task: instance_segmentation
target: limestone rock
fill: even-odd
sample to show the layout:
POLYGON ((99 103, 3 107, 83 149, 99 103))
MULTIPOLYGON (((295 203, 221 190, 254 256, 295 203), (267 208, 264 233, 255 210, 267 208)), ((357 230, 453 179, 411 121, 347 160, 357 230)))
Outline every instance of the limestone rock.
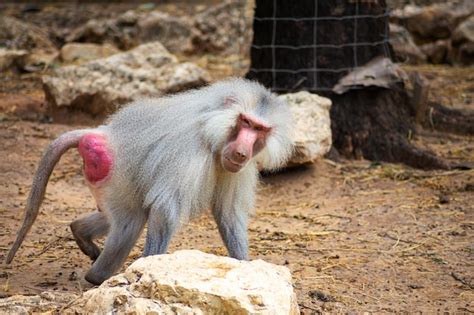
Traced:
POLYGON ((27 55, 27 51, 23 50, 19 50, 11 49, 0 48, 0 71, 3 71, 12 68, 16 68, 18 65, 19 60, 23 57, 27 55))
POLYGON ((15 18, 3 15, 0 19, 0 47, 3 47, 11 49, 28 50, 26 51, 39 50, 50 52, 56 51, 55 46, 49 38, 46 31, 38 27, 15 18))
POLYGON ((66 42, 84 42, 100 44, 109 43, 121 49, 126 50, 130 49, 138 45, 136 25, 136 20, 129 22, 127 12, 115 18, 105 19, 91 19, 84 24, 74 29, 65 39, 66 42))
POLYGON ((137 26, 138 34, 140 42, 143 43, 153 41, 160 41, 170 52, 182 52, 191 50, 191 38, 194 31, 190 21, 181 17, 177 17, 158 11, 153 11, 147 14, 141 14, 138 19, 137 26))
POLYGON ((43 292, 39 295, 28 296, 22 295, 16 295, 6 298, 0 300, 0 314, 28 314, 49 313, 51 314, 56 313, 60 313, 61 309, 77 298, 77 296, 69 293, 51 292, 43 292))
POLYGON ((142 11, 130 10, 114 18, 97 20, 95 19, 90 20, 85 24, 75 29, 65 40, 69 42, 111 43, 122 49, 126 50, 143 43, 159 41, 171 52, 183 52, 191 49, 191 40, 193 29, 191 24, 192 18, 188 20, 184 18, 172 16, 166 13, 158 11, 142 11))
POLYGON ((469 65, 473 65, 474 63, 474 42, 468 42, 463 44, 459 47, 457 49, 453 49, 453 57, 450 59, 456 64, 469 65))
MULTIPOLYGON (((241 1, 227 0, 220 4, 213 6, 195 16, 186 18, 173 16, 157 11, 135 13, 137 11, 130 11, 128 16, 138 15, 136 21, 138 38, 142 43, 154 40, 162 42, 165 47, 172 52, 191 52, 191 51, 233 54, 242 53, 244 50, 249 48, 252 36, 252 29, 251 25, 252 21, 249 11, 253 11, 246 1, 241 1)), ((132 17, 129 21, 133 21, 132 17)))
POLYGON ((289 165, 298 165, 312 162, 329 152, 332 144, 332 137, 329 112, 331 105, 331 100, 305 91, 296 93, 281 95, 280 98, 284 99, 289 105, 293 116, 295 127, 294 134, 295 152, 289 162, 289 165))
POLYGON ((247 1, 241 1, 227 0, 193 16, 183 17, 175 16, 156 10, 145 11, 141 10, 130 10, 116 17, 105 19, 92 19, 72 31, 66 38, 66 42, 110 43, 123 50, 127 50, 147 42, 159 41, 172 53, 197 51, 202 52, 237 54, 249 49, 252 36, 251 17, 251 8, 247 1))
POLYGON ((18 62, 19 66, 23 71, 30 72, 44 71, 46 69, 54 65, 58 59, 58 52, 56 51, 50 52, 52 51, 35 50, 30 53, 20 58, 18 62))
POLYGON ((31 72, 35 71, 42 70, 53 62, 57 56, 57 51, 55 46, 49 38, 47 32, 38 27, 15 18, 7 16, 2 16, 0 19, 0 47, 12 50, 18 50, 22 52, 20 56, 15 57, 15 65, 25 71, 31 72), (25 50, 27 54, 23 53, 25 50))
POLYGON ((471 14, 471 6, 456 6, 450 3, 442 3, 421 7, 410 5, 405 6, 403 9, 396 9, 391 12, 391 20, 396 23, 403 25, 415 36, 418 41, 422 42, 433 41, 439 39, 446 39, 450 37, 453 31, 459 23, 471 14))
POLYGON ((448 54, 451 48, 451 44, 450 40, 437 40, 437 41, 425 44, 420 47, 422 51, 427 57, 428 61, 434 64, 439 64, 446 63, 447 61, 448 54))
POLYGON ((474 15, 473 15, 458 26, 454 32, 453 35, 452 39, 454 44, 458 44, 464 42, 474 42, 474 15))
POLYGON ((176 57, 168 52, 158 41, 152 43, 144 44, 130 51, 113 55, 107 58, 94 60, 77 66, 68 66, 55 70, 54 74, 42 78, 47 101, 53 111, 64 106, 80 109, 94 115, 102 115, 113 111, 123 104, 139 97, 150 96, 158 96, 200 86, 209 81, 209 76, 206 71, 191 63, 179 63, 176 57))
POLYGON ((197 15, 195 21, 194 25, 197 31, 194 36, 193 41, 195 50, 216 53, 245 53, 241 50, 248 50, 252 39, 252 19, 245 16, 248 8, 245 1, 233 1, 227 0, 197 15))
POLYGON ((391 43, 398 61, 410 64, 417 64, 422 63, 426 61, 426 56, 415 43, 410 33, 405 28, 397 24, 389 23, 390 35, 390 43, 391 43))
POLYGON ((458 26, 454 32, 452 37, 452 41, 453 51, 451 55, 451 59, 453 63, 458 63, 466 65, 470 65, 474 64, 474 14, 468 19, 466 20, 458 26))
POLYGON ((274 265, 261 260, 249 261, 239 261, 235 259, 207 254, 194 250, 184 250, 168 255, 160 255, 141 258, 128 267, 125 272, 109 279, 98 288, 89 290, 74 304, 73 309, 79 310, 83 313, 128 313, 143 314, 151 312, 161 314, 299 314, 296 296, 291 283, 291 274, 286 267, 274 265))
POLYGON ((60 57, 63 62, 72 62, 77 61, 81 62, 93 60, 107 57, 120 52, 117 48, 107 43, 102 45, 90 43, 70 43, 63 46, 60 51, 60 57))

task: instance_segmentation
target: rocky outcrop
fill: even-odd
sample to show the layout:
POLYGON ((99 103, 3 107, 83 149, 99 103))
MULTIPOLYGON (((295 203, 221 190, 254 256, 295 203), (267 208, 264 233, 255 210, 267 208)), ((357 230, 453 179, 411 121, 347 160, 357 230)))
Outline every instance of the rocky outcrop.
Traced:
POLYGON ((226 257, 221 257, 194 250, 182 250, 169 255, 158 255, 141 258, 128 267, 125 272, 109 279, 98 288, 89 290, 73 304, 72 309, 79 309, 83 313, 128 313, 143 314, 148 313, 185 314, 299 314, 296 296, 291 283, 291 274, 286 267, 274 265, 261 260, 249 261, 241 261, 226 257))
POLYGON ((114 111, 123 104, 140 97, 149 96, 160 96, 166 93, 172 93, 203 85, 210 80, 207 72, 194 64, 190 63, 179 63, 176 57, 168 52, 159 42, 155 42, 142 45, 128 52, 120 53, 104 59, 99 59, 76 66, 68 66, 55 70, 53 74, 42 78, 47 101, 53 112, 62 107, 67 107, 84 111, 94 115, 103 115, 114 111))
MULTIPOLYGON (((7 60, 8 67, 13 66, 23 71, 31 72, 43 70, 52 64, 57 59, 57 51, 55 46, 48 36, 47 32, 36 26, 9 16, 2 16, 0 19, 0 46, 9 50, 7 60), (13 56, 16 62, 10 62, 13 56), (18 55, 18 49, 21 53, 21 56, 18 55), (17 51, 17 53, 12 53, 12 51, 17 51)), ((4 54, 1 67, 5 68, 5 56, 4 54)))
POLYGON ((390 35, 392 46, 399 61, 411 63, 418 63, 424 61, 418 57, 424 56, 428 62, 436 64, 444 63, 453 64, 462 64, 467 65, 474 64, 474 43, 472 38, 474 31, 474 2, 467 0, 456 2, 439 3, 421 7, 414 5, 407 5, 401 8, 393 10, 390 14, 390 21, 395 24, 390 25, 390 35), (413 36, 414 40, 408 39, 407 34, 402 30, 406 27, 409 32, 409 36, 413 36))
POLYGON ((293 138, 295 145, 295 150, 294 154, 290 160, 288 165, 299 165, 313 162, 328 153, 332 144, 332 138, 329 113, 331 105, 331 100, 308 92, 301 92, 283 95, 279 96, 289 104, 294 120, 294 131, 293 138))
POLYGON ((107 57, 120 52, 117 48, 107 43, 102 45, 90 43, 70 43, 65 45, 61 48, 59 56, 62 62, 84 62, 107 57))
POLYGON ((179 52, 191 50, 192 24, 186 19, 169 15, 169 14, 157 11, 146 12, 130 10, 114 18, 97 20, 93 19, 73 31, 66 39, 67 42, 109 43, 125 50, 130 49, 143 43, 159 41, 171 52, 179 52))
POLYGON ((403 8, 392 11, 391 16, 391 20, 399 24, 403 25, 415 36, 417 40, 423 42, 449 38, 451 36, 452 32, 460 22, 468 17, 471 13, 468 8, 445 3, 446 4, 435 4, 423 7, 408 5, 403 8))
POLYGON ((27 51, 23 50, 10 49, 0 48, 0 71, 2 71, 10 69, 14 69, 18 67, 20 61, 23 57, 27 55, 27 51))
POLYGON ((426 61, 426 56, 421 50, 415 43, 411 35, 405 27, 395 24, 389 23, 390 35, 390 41, 394 50, 396 59, 397 61, 410 64, 417 64, 422 63, 426 61))
POLYGON ((40 50, 48 52, 52 52, 56 51, 56 47, 49 38, 46 31, 38 27, 10 16, 4 16, 6 15, 0 17, 0 47, 11 49, 28 50, 26 51, 36 50, 40 50))
POLYGON ((474 64, 474 14, 468 19, 466 20, 457 27, 453 33, 452 42, 453 47, 450 58, 454 63, 458 63, 466 65, 470 65, 474 64))
POLYGON ((220 4, 211 8, 204 12, 196 16, 194 24, 195 30, 193 40, 194 50, 215 53, 244 53, 249 49, 252 36, 252 19, 245 17, 247 6, 245 1, 231 1, 227 0, 220 4))
POLYGON ((0 299, 0 314, 51 314, 62 313, 61 311, 68 306, 68 304, 77 299, 76 295, 68 293, 52 292, 43 292, 39 295, 26 296, 24 295, 16 295, 6 298, 0 299))
POLYGON ((129 21, 130 17, 125 13, 116 18, 108 19, 91 19, 84 24, 74 29, 66 36, 65 41, 68 42, 83 42, 100 44, 109 43, 123 50, 127 50, 138 45, 135 24, 137 20, 129 21))
POLYGON ((137 20, 137 24, 138 38, 141 43, 155 41, 159 41, 171 52, 186 52, 192 50, 192 45, 191 40, 194 30, 189 19, 174 16, 161 12, 154 11, 147 14, 141 14, 137 20))
POLYGON ((48 68, 54 66, 58 59, 58 51, 50 52, 39 50, 34 50, 29 53, 23 57, 19 61, 19 65, 20 69, 26 72, 34 72, 46 70, 48 68))
POLYGON ((107 19, 92 19, 83 25, 77 28, 66 38, 67 42, 110 43, 121 49, 127 50, 144 43, 159 41, 172 53, 190 52, 239 53, 250 47, 251 35, 251 18, 245 18, 248 6, 245 1, 232 1, 228 0, 194 16, 184 17, 175 16, 155 10, 151 11, 130 10, 116 17, 107 19))
POLYGON ((437 41, 425 44, 420 47, 422 52, 427 56, 427 60, 431 63, 436 64, 440 64, 448 62, 448 55, 451 48, 451 44, 449 40, 437 40, 437 41))
POLYGON ((34 296, 24 296, 18 295, 0 300, 0 313, 9 314, 51 313, 100 314, 221 314, 279 314, 297 315, 299 311, 290 273, 286 267, 274 265, 261 260, 241 261, 231 258, 212 255, 195 250, 183 250, 167 255, 157 255, 138 259, 122 273, 109 279, 99 287, 89 290, 79 297, 72 294, 56 292, 47 292, 34 296))
POLYGON ((291 275, 286 267, 274 265, 261 260, 247 261, 241 261, 231 258, 212 255, 195 250, 182 250, 169 255, 159 255, 142 258, 133 263, 125 272, 109 279, 98 288, 87 291, 82 298, 75 303, 85 313, 128 313, 143 314, 153 312, 162 313, 185 314, 299 314, 296 296, 291 283, 291 275))

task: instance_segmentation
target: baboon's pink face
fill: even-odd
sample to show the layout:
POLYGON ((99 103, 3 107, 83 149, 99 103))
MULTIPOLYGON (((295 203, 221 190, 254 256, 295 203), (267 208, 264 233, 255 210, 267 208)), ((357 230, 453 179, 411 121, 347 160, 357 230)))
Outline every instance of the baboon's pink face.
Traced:
POLYGON ((254 156, 263 149, 266 143, 266 140, 272 128, 258 119, 244 114, 240 114, 237 120, 237 122, 229 138, 228 142, 223 149, 221 157, 221 162, 224 169, 230 172, 239 172, 252 158, 254 156))

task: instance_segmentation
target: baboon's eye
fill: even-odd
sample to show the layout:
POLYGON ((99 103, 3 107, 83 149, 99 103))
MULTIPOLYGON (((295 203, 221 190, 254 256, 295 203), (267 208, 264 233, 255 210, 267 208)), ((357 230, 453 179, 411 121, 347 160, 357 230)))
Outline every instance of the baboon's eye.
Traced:
POLYGON ((251 127, 251 124, 249 120, 245 118, 242 118, 242 125, 245 127, 251 127))

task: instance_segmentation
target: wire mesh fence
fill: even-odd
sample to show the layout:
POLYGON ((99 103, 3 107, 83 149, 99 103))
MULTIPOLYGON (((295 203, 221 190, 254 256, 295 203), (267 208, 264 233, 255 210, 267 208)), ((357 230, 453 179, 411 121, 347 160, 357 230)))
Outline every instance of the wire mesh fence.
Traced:
POLYGON ((380 5, 381 1, 355 0, 338 1, 301 0, 297 1, 277 0, 267 0, 258 2, 254 18, 254 40, 251 46, 251 65, 248 76, 256 78, 276 92, 288 90, 289 84, 295 90, 305 90, 315 92, 330 91, 340 78, 351 72, 360 68, 376 55, 391 58, 391 52, 389 42, 389 11, 385 4, 380 5), (371 3, 379 3, 378 7, 374 9, 371 3), (262 3, 264 8, 258 8, 262 3))

